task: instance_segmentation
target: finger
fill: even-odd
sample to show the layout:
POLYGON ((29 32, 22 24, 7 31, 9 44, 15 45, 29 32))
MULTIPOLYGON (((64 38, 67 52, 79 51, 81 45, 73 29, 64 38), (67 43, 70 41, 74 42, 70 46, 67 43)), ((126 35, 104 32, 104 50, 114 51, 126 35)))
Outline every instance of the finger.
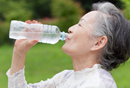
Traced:
POLYGON ((24 21, 27 23, 29 23, 30 20, 26 20, 28 21, 24 21))
POLYGON ((38 24, 41 24, 41 22, 38 22, 38 24))
POLYGON ((39 40, 35 39, 33 41, 32 39, 32 44, 35 45, 39 42, 37 41, 39 40))
POLYGON ((29 20, 28 23, 31 24, 33 23, 29 20))
POLYGON ((25 22, 29 24, 33 23, 29 20, 27 21, 25 22))
POLYGON ((28 21, 25 21, 27 24, 29 20, 26 20, 28 21))
POLYGON ((32 23, 39 23, 35 20, 33 20, 32 23))

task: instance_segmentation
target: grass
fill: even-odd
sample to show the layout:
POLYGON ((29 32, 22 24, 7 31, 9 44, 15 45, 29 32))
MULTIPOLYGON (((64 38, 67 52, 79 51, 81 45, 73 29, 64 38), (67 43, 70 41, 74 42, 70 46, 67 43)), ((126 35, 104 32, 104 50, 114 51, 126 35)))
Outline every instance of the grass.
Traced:
MULTIPOLYGON (((45 79, 50 78, 52 77, 59 72, 60 72, 66 69, 72 69, 72 62, 70 57, 63 52, 61 48, 64 43, 65 42, 60 42, 54 45, 48 44, 44 44, 40 43, 33 47, 31 49, 27 54, 26 58, 25 67, 25 73, 26 79, 28 83, 34 83, 38 82, 42 80, 47 80, 45 79)), ((0 88, 7 88, 7 78, 6 73, 8 69, 9 69, 11 64, 11 60, 13 48, 13 46, 5 45, 1 46, 0 47, 0 88)), ((130 69, 129 71, 130 64, 130 60, 126 62, 125 65, 121 65, 119 68, 112 71, 111 72, 117 84, 118 88, 129 88, 130 86, 130 69)))

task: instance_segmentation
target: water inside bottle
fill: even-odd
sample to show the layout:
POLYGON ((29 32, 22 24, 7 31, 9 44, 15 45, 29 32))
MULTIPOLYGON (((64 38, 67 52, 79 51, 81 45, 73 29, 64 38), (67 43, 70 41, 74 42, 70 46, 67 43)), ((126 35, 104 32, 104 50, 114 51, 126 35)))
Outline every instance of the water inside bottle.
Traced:
POLYGON ((50 33, 36 32, 12 32, 11 30, 9 37, 14 39, 18 38, 16 39, 29 39, 30 40, 37 39, 39 42, 46 43, 54 44, 58 42, 60 38, 60 34, 56 33, 50 33))

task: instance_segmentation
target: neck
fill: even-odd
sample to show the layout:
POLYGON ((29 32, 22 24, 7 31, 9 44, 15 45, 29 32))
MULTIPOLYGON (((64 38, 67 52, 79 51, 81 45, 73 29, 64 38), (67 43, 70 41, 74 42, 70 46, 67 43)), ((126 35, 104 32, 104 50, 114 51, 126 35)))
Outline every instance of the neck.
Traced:
POLYGON ((99 64, 95 57, 93 56, 71 56, 73 64, 73 67, 74 71, 81 71, 83 69, 88 68, 92 68, 94 64, 99 64))

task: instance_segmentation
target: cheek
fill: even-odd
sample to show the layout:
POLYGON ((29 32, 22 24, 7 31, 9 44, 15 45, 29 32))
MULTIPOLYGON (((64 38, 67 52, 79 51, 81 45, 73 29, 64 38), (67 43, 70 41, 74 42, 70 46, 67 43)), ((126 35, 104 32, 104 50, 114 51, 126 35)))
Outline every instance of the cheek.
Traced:
POLYGON ((89 43, 88 36, 85 35, 87 34, 81 33, 83 34, 76 32, 75 32, 72 37, 71 40, 66 42, 62 47, 62 49, 66 54, 70 55, 74 54, 72 55, 76 54, 74 55, 83 54, 87 52, 88 52, 89 48, 88 50, 89 47, 86 46, 90 45, 87 43, 89 43))

